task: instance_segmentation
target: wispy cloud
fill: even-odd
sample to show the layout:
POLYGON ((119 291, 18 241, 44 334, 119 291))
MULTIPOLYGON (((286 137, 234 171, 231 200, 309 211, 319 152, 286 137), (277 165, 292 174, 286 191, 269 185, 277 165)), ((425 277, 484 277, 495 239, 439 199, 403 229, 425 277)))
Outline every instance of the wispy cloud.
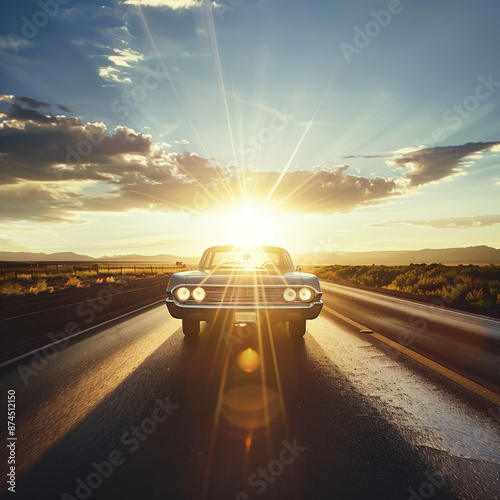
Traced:
POLYGON ((114 63, 115 65, 120 66, 131 67, 130 63, 132 62, 136 63, 144 59, 144 56, 138 52, 131 49, 116 49, 115 47, 114 51, 115 55, 108 56, 108 59, 114 63))
POLYGON ((173 10, 187 10, 192 8, 201 6, 204 0, 125 0, 125 4, 140 6, 153 7, 166 7, 173 10))
POLYGON ((410 188, 416 187, 449 178, 457 175, 461 175, 465 173, 465 169, 473 164, 478 155, 486 151, 491 150, 499 145, 500 141, 488 142, 469 143, 462 145, 429 148, 416 150, 407 152, 388 161, 389 165, 408 169, 408 172, 403 176, 407 181, 410 188))
POLYGON ((440 229, 467 229, 475 227, 479 228, 486 227, 496 224, 500 224, 500 214, 493 214, 491 215, 483 215, 459 217, 453 217, 433 219, 419 220, 386 221, 379 223, 371 224, 371 227, 383 227, 404 225, 430 227, 440 229))
POLYGON ((362 158, 367 159, 386 158, 392 158, 395 156, 392 154, 382 154, 378 155, 354 155, 344 156, 340 157, 343 159, 347 159, 362 158))
POLYGON ((99 67, 98 72, 99 76, 108 81, 120 83, 131 83, 132 79, 117 68, 112 66, 108 66, 106 67, 99 67))

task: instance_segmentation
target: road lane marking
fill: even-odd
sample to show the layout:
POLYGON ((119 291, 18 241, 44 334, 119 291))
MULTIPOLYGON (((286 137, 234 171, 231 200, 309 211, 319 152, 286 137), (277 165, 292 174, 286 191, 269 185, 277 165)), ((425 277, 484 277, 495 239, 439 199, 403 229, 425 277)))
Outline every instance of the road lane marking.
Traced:
MULTIPOLYGON (((20 355, 15 358, 6 361, 0 364, 0 369, 13 363, 21 360, 29 356, 36 354, 41 351, 50 347, 55 346, 61 343, 78 336, 105 325, 111 322, 125 317, 149 307, 150 307, 164 301, 166 299, 162 299, 151 303, 108 320, 71 335, 66 336, 61 339, 45 345, 39 348, 33 350, 27 353, 20 355)), ((58 334, 61 332, 56 332, 54 336, 58 334)))
MULTIPOLYGON (((425 310, 430 308, 433 312, 442 312, 446 311, 446 315, 450 316, 459 315, 464 316, 469 319, 479 318, 484 322, 491 322, 496 325, 500 322, 499 318, 473 312, 447 308, 445 309, 438 308, 435 304, 421 300, 416 297, 401 297, 379 291, 371 290, 367 290, 363 288, 359 288, 353 285, 349 285, 320 280, 321 285, 323 289, 328 289, 331 293, 342 293, 350 295, 354 295, 359 297, 359 293, 375 297, 378 302, 390 302, 394 301, 399 302, 406 306, 412 306, 419 307, 425 310), (339 292, 338 287, 342 289, 342 292, 339 292)), ((435 299, 439 299, 439 296, 435 296, 435 299)))
MULTIPOLYGON (((414 360, 436 372, 496 405, 500 407, 500 395, 464 377, 441 365, 410 349, 378 333, 372 332, 369 337, 373 337, 414 360)), ((324 305, 323 309, 334 316, 361 330, 370 330, 367 327, 339 313, 324 305)))

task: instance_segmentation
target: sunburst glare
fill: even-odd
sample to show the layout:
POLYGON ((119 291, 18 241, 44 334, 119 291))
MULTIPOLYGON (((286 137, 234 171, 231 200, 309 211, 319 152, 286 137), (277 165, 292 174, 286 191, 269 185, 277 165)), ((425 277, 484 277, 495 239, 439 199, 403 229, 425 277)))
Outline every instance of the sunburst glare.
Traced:
POLYGON ((273 216, 266 212, 255 209, 248 208, 237 212, 224 219, 226 223, 226 236, 227 240, 232 242, 237 245, 248 246, 262 245, 268 243, 276 229, 273 219, 273 216))

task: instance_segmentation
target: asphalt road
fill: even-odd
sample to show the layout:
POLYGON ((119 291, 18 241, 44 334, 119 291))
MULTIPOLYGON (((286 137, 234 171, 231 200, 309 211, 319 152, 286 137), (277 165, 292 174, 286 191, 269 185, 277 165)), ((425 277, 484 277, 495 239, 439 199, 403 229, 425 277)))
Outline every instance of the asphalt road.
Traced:
MULTIPOLYGON (((16 392, 15 438, 16 494, 5 491, 5 498, 30 499, 220 499, 399 499, 440 498, 500 499, 500 408, 407 357, 396 353, 373 337, 325 310, 318 319, 308 323, 308 332, 302 341, 291 341, 281 325, 270 333, 238 329, 231 334, 205 325, 199 339, 187 342, 180 330, 180 321, 171 318, 162 304, 56 347, 35 359, 27 358, 1 370, 3 422, 8 389, 16 392)), ((400 318, 353 309, 338 290, 326 290, 325 303, 330 308, 382 333, 384 328, 397 334, 406 312, 400 318)), ((477 316, 467 319, 476 325, 477 316)), ((460 316, 463 329, 467 320, 460 316)))
POLYGON ((96 284, 89 287, 65 289, 51 293, 41 293, 36 296, 11 297, 0 301, 0 329, 2 333, 2 341, 0 349, 0 363, 50 343, 53 339, 62 336, 67 337, 73 334, 90 328, 164 298, 169 275, 139 279, 128 276, 118 276, 115 282, 96 284))
POLYGON ((435 298, 430 304, 389 296, 344 285, 322 282, 322 288, 325 294, 325 303, 336 311, 434 360, 494 390, 500 387, 500 320, 455 310, 448 307, 449 302, 439 297, 435 298))

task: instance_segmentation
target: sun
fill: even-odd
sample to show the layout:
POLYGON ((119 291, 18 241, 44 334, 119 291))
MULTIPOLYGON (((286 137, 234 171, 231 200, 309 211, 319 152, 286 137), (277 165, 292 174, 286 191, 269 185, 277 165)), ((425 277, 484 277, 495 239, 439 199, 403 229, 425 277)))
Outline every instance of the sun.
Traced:
POLYGON ((269 214, 261 210, 249 208, 245 208, 232 214, 228 219, 227 226, 227 239, 238 245, 245 246, 252 246, 266 244, 273 235, 275 231, 275 226, 273 222, 273 217, 269 214))

